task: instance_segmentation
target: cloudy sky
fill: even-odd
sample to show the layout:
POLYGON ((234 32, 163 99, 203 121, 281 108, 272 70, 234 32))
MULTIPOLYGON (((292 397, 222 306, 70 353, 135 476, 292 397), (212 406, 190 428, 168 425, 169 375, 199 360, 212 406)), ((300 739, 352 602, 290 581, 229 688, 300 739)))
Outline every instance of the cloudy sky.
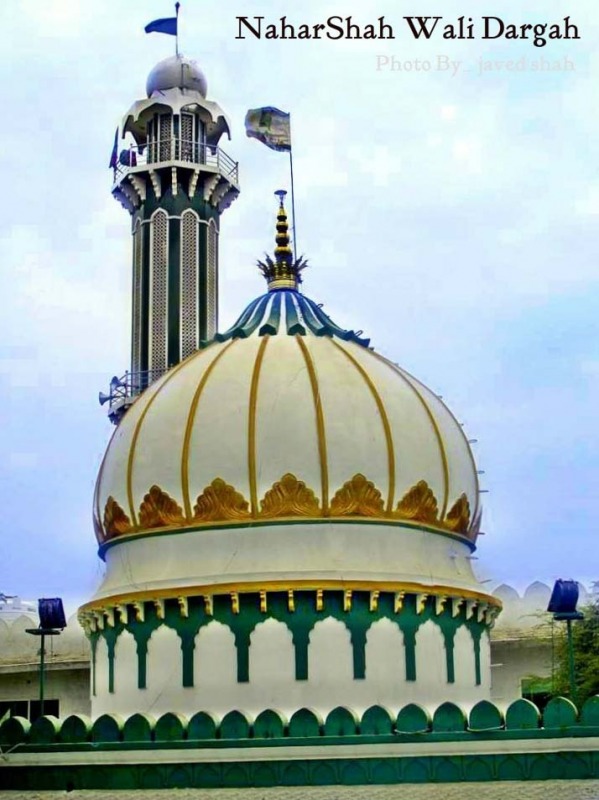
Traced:
MULTIPOLYGON (((376 347, 440 393, 472 438, 487 495, 477 571, 491 586, 507 580, 521 589, 535 579, 599 579, 597 536, 599 367, 598 340, 599 109, 599 15, 595 1, 530 0, 522 12, 513 0, 373 0, 295 3, 183 0, 181 50, 199 61, 208 77, 209 95, 228 111, 235 127, 227 151, 241 162, 242 195, 224 217, 221 241, 221 328, 232 321, 245 304, 264 289, 254 260, 272 246, 274 189, 288 185, 287 158, 245 138, 242 119, 248 107, 274 105, 293 113, 298 249, 311 259, 304 287, 342 325, 364 330, 376 347), (422 13, 446 17, 493 15, 518 24, 560 21, 569 13, 583 38, 534 47, 530 41, 413 41, 401 17, 422 13), (337 13, 367 24, 383 14, 396 30, 396 41, 236 41, 236 15, 262 15, 275 22, 283 12, 294 22, 317 23, 337 13), (436 66, 459 60, 457 75, 436 66)), ((153 64, 172 53, 172 38, 143 32, 144 24, 173 10, 165 0, 5 0, 0 7, 0 83, 2 87, 0 255, 0 382, 2 425, 0 440, 0 590, 30 598, 59 594, 72 606, 91 595, 102 574, 91 526, 91 502, 96 472, 112 428, 97 402, 97 392, 128 367, 130 322, 130 217, 110 195, 111 174, 107 167, 116 123, 134 100, 144 96, 145 79, 153 64)))

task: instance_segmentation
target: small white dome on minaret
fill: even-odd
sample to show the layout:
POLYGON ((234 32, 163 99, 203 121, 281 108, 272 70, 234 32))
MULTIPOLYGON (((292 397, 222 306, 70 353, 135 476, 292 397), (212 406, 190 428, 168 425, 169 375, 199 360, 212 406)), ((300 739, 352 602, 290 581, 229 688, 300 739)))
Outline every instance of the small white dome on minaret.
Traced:
POLYGON ((147 96, 151 97, 155 92, 161 92, 173 88, 188 89, 197 91, 205 98, 207 93, 207 81, 203 72, 195 60, 179 55, 163 59, 153 68, 148 77, 146 85, 147 96))

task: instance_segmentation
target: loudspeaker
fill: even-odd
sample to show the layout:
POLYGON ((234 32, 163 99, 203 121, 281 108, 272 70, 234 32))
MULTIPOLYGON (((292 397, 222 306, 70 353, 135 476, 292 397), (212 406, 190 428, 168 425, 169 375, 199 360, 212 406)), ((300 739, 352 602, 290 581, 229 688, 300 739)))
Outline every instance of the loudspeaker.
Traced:
POLYGON ((61 598, 42 598, 38 600, 38 610, 40 622, 40 628, 49 629, 64 629, 66 626, 66 621, 63 606, 61 598))
POLYGON ((565 613, 570 614, 575 613, 579 595, 578 582, 571 580, 556 580, 553 589, 547 611, 555 613, 565 613))

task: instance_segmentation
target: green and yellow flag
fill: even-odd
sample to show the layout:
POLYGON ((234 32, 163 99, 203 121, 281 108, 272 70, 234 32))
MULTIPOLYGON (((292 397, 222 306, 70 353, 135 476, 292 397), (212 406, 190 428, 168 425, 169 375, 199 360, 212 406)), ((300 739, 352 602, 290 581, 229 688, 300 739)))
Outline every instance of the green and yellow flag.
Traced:
POLYGON ((270 148, 279 151, 291 151, 290 114, 273 107, 260 108, 248 110, 245 120, 246 135, 251 138, 256 138, 270 148))

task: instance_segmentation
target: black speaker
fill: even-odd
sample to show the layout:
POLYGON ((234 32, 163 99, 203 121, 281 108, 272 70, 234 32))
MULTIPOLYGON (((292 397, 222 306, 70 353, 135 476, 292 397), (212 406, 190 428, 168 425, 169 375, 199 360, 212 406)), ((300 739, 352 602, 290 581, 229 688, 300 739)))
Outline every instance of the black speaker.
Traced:
POLYGON ((42 598, 38 600, 38 609, 40 624, 40 628, 49 629, 63 629, 67 626, 62 602, 61 598, 42 598))

